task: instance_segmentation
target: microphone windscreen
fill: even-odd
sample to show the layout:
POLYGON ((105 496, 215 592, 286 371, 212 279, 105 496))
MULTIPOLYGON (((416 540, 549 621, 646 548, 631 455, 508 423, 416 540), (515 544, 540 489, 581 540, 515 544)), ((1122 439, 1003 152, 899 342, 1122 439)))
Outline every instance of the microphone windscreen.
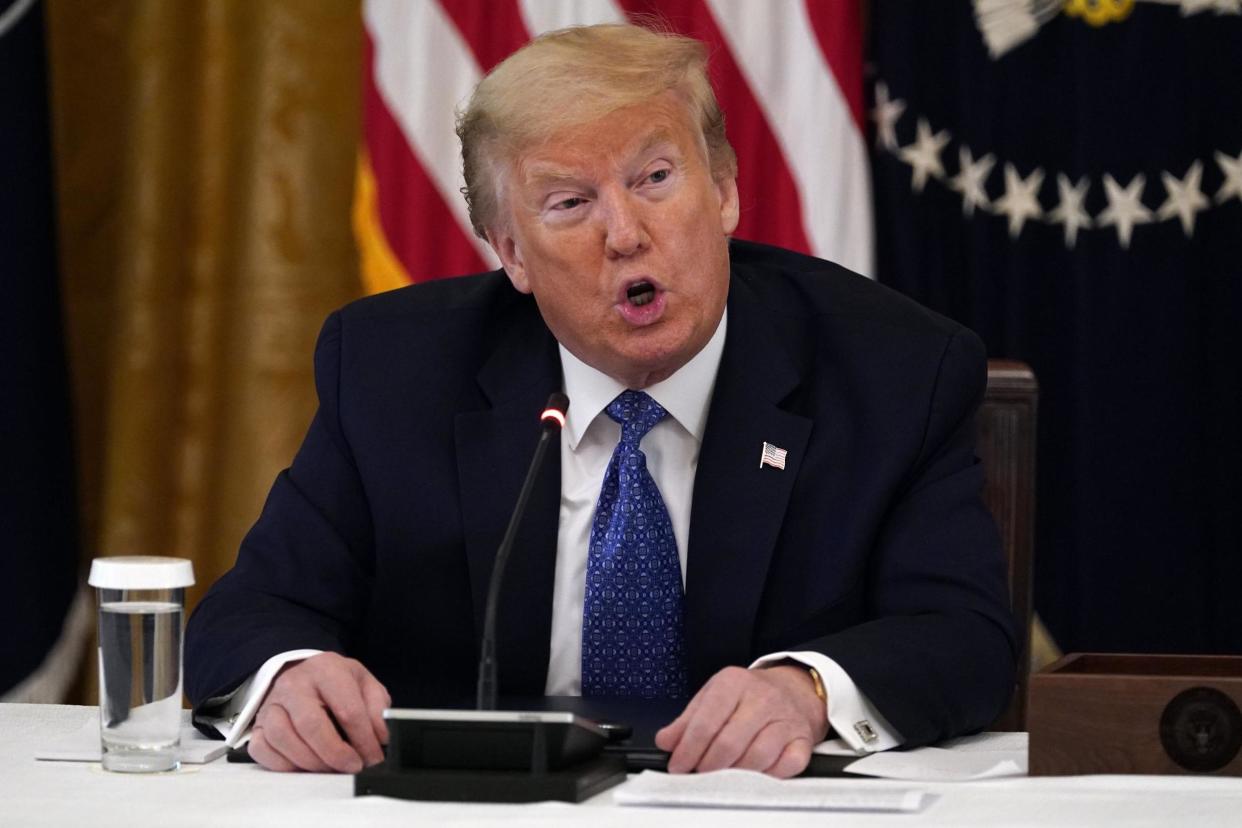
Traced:
POLYGON ((568 397, 560 392, 555 392, 550 395, 544 410, 541 415, 541 419, 545 427, 563 428, 565 424, 565 416, 569 403, 568 397))

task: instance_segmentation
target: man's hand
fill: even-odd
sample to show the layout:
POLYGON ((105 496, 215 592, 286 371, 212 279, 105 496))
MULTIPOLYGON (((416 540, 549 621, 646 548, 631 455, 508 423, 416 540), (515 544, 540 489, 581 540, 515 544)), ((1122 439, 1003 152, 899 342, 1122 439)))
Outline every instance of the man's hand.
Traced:
POLYGON ((814 746, 825 738, 828 730, 826 705, 815 693, 813 680, 804 668, 787 664, 763 669, 726 668, 712 677, 688 704, 683 714, 656 734, 656 746, 671 753, 668 765, 669 772, 709 771, 731 767, 757 770, 779 777, 792 777, 806 768, 814 746))
POLYGON ((276 677, 256 716, 249 746, 250 757, 270 770, 354 773, 383 760, 382 745, 387 743, 388 733, 381 712, 391 705, 391 698, 379 681, 358 661, 330 652, 313 656, 283 669, 276 677))

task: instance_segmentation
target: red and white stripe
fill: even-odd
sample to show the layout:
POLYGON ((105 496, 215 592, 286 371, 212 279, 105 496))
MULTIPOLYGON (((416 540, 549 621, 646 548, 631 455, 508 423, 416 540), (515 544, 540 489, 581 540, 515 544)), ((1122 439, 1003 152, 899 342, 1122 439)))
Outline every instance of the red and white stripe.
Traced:
POLYGON ((713 81, 726 116, 728 135, 738 155, 742 215, 736 235, 812 253, 866 274, 872 273, 871 202, 863 121, 860 17, 857 0, 456 0, 365 0, 363 13, 366 33, 364 123, 355 224, 370 290, 496 267, 494 255, 471 231, 463 198, 459 148, 453 129, 455 113, 484 73, 535 34, 569 25, 621 21, 636 15, 655 15, 672 28, 709 44, 713 81))

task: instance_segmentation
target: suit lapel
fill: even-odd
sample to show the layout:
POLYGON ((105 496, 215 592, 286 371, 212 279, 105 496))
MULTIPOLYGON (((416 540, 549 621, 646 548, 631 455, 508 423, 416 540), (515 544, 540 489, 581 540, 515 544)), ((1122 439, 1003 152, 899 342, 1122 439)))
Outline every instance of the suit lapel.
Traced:
MULTIPOLYGON (((486 402, 481 409, 459 413, 455 425, 460 493, 477 643, 481 638, 487 592, 494 560, 526 473, 540 432, 538 415, 551 392, 563 388, 556 342, 540 319, 533 301, 522 302, 521 309, 502 323, 506 332, 477 378, 486 402)), ((560 493, 559 441, 554 441, 547 454, 508 562, 497 620, 500 691, 507 695, 543 695, 548 663, 560 493)))
POLYGON ((783 410, 778 406, 800 382, 793 353, 760 308, 758 299, 744 281, 734 276, 730 289, 727 335, 697 467, 693 497, 686 585, 685 625, 692 687, 698 687, 724 664, 747 664, 751 658, 754 623, 772 554, 812 428, 812 420, 783 410), (764 441, 788 451, 785 470, 759 466, 764 441))

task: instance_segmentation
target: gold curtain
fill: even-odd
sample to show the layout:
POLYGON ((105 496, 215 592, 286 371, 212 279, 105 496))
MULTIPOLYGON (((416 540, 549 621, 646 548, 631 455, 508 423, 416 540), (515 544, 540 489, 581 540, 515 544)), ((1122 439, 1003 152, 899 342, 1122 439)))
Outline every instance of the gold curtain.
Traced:
POLYGON ((176 555, 194 559, 198 584, 189 594, 191 605, 234 560, 240 539, 257 515, 275 474, 290 462, 314 410, 311 352, 325 314, 361 293, 349 220, 359 119, 361 23, 358 3, 344 0, 97 0, 52 0, 47 6, 62 277, 75 403, 84 557, 124 554, 176 555))

